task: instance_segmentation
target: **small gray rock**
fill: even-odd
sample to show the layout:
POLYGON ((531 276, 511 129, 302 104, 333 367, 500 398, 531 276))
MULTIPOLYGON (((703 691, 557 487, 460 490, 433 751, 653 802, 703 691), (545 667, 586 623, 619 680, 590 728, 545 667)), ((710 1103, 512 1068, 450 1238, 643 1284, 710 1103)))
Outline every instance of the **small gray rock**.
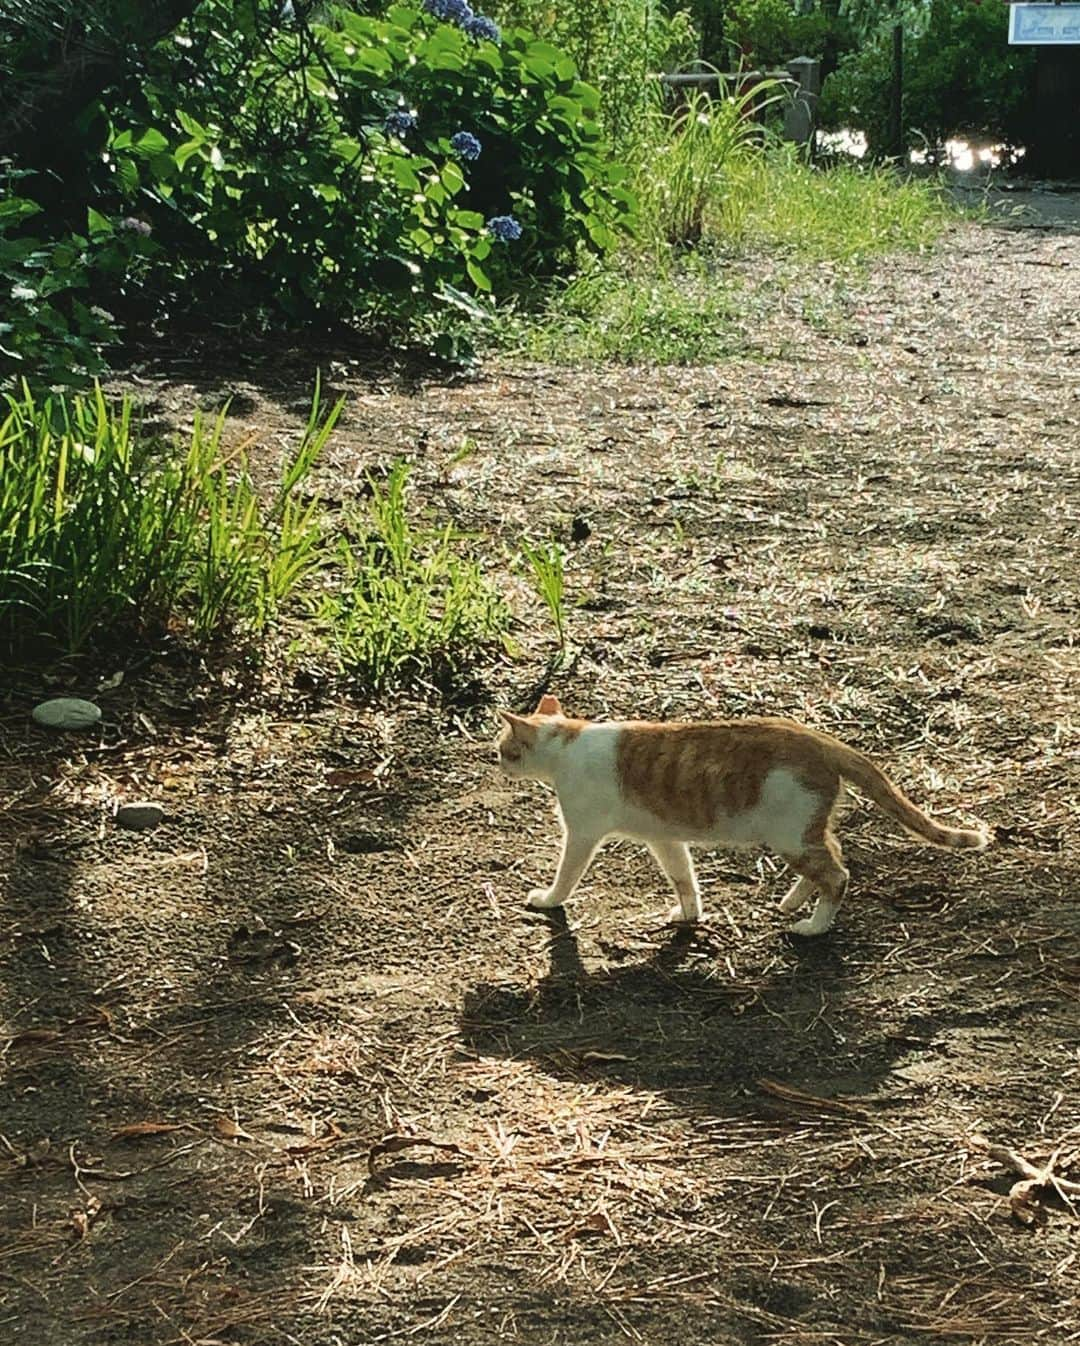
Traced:
POLYGON ((116 811, 115 820, 118 825, 132 831, 142 831, 149 830, 159 825, 164 817, 165 809, 155 802, 134 802, 122 805, 116 811))
POLYGON ((71 730, 89 729, 100 721, 102 713, 99 707, 91 702, 76 698, 59 697, 38 704, 31 713, 32 718, 38 725, 49 728, 71 730))

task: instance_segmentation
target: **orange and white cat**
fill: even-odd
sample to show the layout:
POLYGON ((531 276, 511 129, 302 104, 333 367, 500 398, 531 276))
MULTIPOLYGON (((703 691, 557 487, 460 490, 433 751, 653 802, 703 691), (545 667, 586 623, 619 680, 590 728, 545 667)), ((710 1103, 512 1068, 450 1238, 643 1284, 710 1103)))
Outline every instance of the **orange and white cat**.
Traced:
POLYGON ((600 844, 613 833, 646 842, 680 899, 670 919, 689 924, 701 917, 701 902, 689 845, 766 846, 782 857, 799 877, 779 906, 785 914, 800 910, 817 893, 813 914, 790 927, 801 935, 818 935, 830 929, 850 878, 831 826, 845 780, 850 781, 916 838, 945 849, 985 849, 991 838, 986 828, 958 829, 939 824, 916 807, 868 758, 829 735, 781 718, 756 718, 698 723, 594 722, 565 716, 556 697, 545 695, 534 714, 524 717, 501 711, 505 725, 498 742, 500 768, 510 777, 541 780, 555 787, 564 834, 562 853, 552 887, 530 891, 527 901, 535 908, 560 907, 575 889, 600 844))

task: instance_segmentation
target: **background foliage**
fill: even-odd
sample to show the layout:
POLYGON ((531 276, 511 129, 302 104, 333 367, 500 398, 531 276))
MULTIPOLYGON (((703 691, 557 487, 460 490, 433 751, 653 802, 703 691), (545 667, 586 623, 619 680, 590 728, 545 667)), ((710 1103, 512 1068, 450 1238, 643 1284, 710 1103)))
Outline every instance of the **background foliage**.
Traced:
MULTIPOLYGON (((1033 131, 1034 49, 1007 45, 1008 5, 1002 0, 925 0, 921 3, 899 7, 905 12, 904 118, 910 144, 938 145, 950 137, 999 138, 1011 146, 1023 145, 1033 131)), ((824 88, 820 111, 823 125, 864 130, 872 153, 883 151, 887 146, 891 63, 891 21, 870 24, 870 15, 887 15, 886 5, 864 5, 861 18, 866 41, 846 55, 824 88)))
POLYGON ((644 239, 696 243, 705 213, 736 218, 732 195, 741 180, 710 147, 741 120, 722 104, 688 129, 654 75, 695 61, 773 67, 800 53, 824 62, 823 125, 866 131, 873 152, 886 148, 890 26, 899 14, 907 32, 906 120, 914 142, 979 133, 1021 142, 1030 130, 1032 53, 1006 45, 1004 0, 655 0, 584 0, 570 7, 539 0, 492 0, 495 21, 474 14, 462 0, 355 0, 0 0, 0 383, 22 377, 50 384, 80 383, 103 369, 107 342, 129 322, 204 321, 208 295, 216 321, 369 324, 398 338, 420 335, 445 356, 467 351, 458 334, 492 311, 487 299, 536 295, 539 283, 580 273, 585 252, 604 256, 631 230, 644 239))
POLYGON ((468 12, 443 0, 428 0, 430 12, 398 4, 379 17, 341 6, 254 0, 138 5, 132 0, 93 0, 89 7, 35 0, 25 9, 0 11, 0 152, 8 163, 0 212, 0 281, 14 301, 0 358, 62 378, 92 372, 111 315, 175 315, 212 283, 218 311, 232 301, 246 313, 401 323, 479 293, 504 293, 528 278, 554 274, 571 263, 578 247, 605 251, 632 214, 632 200, 601 139, 597 91, 581 81, 571 58, 525 31, 447 21, 468 12), (75 104, 79 112, 63 137, 38 133, 75 104), (86 63, 97 77, 89 101, 86 63), (465 153, 451 141, 468 132, 465 153))

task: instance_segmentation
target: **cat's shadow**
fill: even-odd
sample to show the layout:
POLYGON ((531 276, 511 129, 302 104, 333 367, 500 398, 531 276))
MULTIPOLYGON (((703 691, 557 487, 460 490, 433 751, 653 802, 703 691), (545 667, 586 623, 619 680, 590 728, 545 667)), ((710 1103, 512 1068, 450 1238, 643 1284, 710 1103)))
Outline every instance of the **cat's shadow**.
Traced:
POLYGON ((825 1094, 870 1093, 885 1080, 900 1048, 838 991, 844 962, 828 942, 793 941, 757 970, 733 977, 725 939, 706 928, 673 928, 642 954, 640 941, 631 952, 614 944, 601 945, 610 955, 590 968, 564 912, 558 909, 537 922, 546 935, 549 966, 541 982, 482 982, 466 990, 461 1021, 462 1037, 481 1056, 534 1060, 549 1074, 580 1079, 607 1080, 672 1094, 705 1110, 729 1112, 739 1095, 760 1095, 760 1080, 779 1080, 825 1094))

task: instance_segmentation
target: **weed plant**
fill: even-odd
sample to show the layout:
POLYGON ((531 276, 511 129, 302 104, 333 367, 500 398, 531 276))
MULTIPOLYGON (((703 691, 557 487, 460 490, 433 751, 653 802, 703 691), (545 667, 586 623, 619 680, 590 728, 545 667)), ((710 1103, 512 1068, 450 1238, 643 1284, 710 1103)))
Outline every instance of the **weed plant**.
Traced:
POLYGON ((547 608, 555 627, 560 652, 564 652, 567 644, 567 635, 565 591, 564 555, 560 546, 551 540, 539 543, 521 542, 521 552, 529 568, 538 594, 547 608))
POLYGON ((398 460, 382 486, 372 479, 367 510, 348 519, 336 553, 340 581, 322 600, 318 614, 342 671, 378 693, 396 683, 428 681, 444 686, 474 658, 478 650, 500 642, 509 624, 509 609, 486 580, 477 561, 466 553, 463 540, 449 524, 441 527, 411 521, 407 505, 408 464, 398 460))

